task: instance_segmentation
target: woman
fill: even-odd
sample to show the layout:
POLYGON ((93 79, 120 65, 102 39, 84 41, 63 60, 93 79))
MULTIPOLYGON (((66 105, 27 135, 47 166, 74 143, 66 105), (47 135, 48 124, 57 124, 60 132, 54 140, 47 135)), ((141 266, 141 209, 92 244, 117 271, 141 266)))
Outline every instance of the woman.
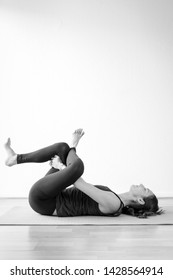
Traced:
POLYGON ((16 154, 12 148, 10 138, 5 145, 8 156, 6 162, 7 167, 12 165, 33 162, 41 163, 42 162, 50 161, 51 168, 46 175, 35 183, 32 187, 29 194, 29 203, 33 210, 42 215, 56 215, 60 217, 85 215, 104 216, 117 216, 123 213, 139 217, 146 217, 150 215, 155 215, 161 213, 158 206, 158 201, 153 192, 142 185, 132 185, 128 192, 117 194, 107 187, 98 185, 93 185, 84 181, 81 177, 84 171, 84 165, 82 161, 76 154, 76 148, 81 138, 84 134, 83 129, 78 129, 73 133, 71 147, 66 143, 61 142, 36 151, 31 153, 23 154, 16 154))

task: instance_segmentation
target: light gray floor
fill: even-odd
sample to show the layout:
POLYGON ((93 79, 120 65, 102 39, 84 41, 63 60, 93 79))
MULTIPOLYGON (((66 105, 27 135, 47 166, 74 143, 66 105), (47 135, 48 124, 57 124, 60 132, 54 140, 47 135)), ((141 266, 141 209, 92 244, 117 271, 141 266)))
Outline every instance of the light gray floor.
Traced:
MULTIPOLYGON (((69 260, 78 259, 113 260, 122 259, 131 260, 136 259, 141 260, 146 259, 159 260, 157 259, 168 260, 173 260, 173 226, 164 225, 126 226, 73 226, 0 226, 0 259, 25 259, 46 259, 69 260)), ((11 209, 9 208, 27 202, 21 199, 0 199, 0 213, 2 214, 11 209)), ((173 198, 168 198, 161 200, 164 205, 173 205, 173 198)))

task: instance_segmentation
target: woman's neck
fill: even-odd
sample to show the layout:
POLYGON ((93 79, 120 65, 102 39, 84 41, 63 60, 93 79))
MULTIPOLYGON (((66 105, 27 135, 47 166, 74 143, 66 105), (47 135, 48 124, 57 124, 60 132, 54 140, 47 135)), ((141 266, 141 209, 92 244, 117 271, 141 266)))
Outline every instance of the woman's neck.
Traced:
POLYGON ((126 206, 127 206, 131 204, 132 202, 132 196, 130 192, 126 192, 124 193, 118 194, 118 195, 122 201, 125 207, 126 206))

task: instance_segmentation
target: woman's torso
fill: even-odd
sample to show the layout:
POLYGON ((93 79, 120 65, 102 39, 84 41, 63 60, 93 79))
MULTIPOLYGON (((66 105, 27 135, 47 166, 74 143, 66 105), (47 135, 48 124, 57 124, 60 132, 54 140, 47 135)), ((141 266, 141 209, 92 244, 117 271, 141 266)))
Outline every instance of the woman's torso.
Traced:
POLYGON ((75 216, 89 215, 98 216, 117 216, 121 214, 123 206, 124 206, 121 200, 118 195, 109 189, 108 187, 99 185, 94 186, 104 191, 108 191, 113 193, 119 198, 120 202, 120 206, 118 210, 115 213, 111 214, 105 214, 100 211, 98 203, 91 198, 87 195, 75 187, 71 187, 64 190, 57 196, 56 201, 56 215, 60 217, 75 216))

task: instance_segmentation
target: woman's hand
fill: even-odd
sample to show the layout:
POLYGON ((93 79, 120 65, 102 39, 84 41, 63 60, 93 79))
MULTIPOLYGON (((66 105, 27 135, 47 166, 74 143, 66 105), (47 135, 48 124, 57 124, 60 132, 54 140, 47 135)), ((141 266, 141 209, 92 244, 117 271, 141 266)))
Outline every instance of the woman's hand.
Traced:
POLYGON ((51 160, 50 162, 50 166, 51 166, 56 169, 61 170, 62 170, 67 167, 62 163, 62 162, 59 156, 55 155, 51 160))

